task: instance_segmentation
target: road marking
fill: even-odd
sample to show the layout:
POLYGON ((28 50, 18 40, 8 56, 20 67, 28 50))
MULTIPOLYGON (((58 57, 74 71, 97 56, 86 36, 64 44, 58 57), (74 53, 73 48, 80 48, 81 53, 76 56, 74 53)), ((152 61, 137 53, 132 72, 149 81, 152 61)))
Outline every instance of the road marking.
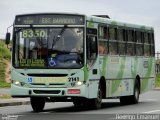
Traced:
POLYGON ((154 102, 159 100, 155 99, 143 99, 140 101, 154 101, 154 102))
POLYGON ((160 112, 160 110, 151 110, 153 111, 142 112, 145 113, 153 113, 160 112))

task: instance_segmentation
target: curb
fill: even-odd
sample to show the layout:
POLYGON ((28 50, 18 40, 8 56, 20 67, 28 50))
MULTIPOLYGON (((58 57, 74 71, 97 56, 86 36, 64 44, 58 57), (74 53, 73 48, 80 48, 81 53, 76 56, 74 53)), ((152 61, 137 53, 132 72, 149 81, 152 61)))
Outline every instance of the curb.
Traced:
POLYGON ((160 88, 154 88, 156 89, 152 89, 158 91, 160 90, 160 88))
POLYGON ((27 98, 28 99, 20 98, 16 98, 18 99, 12 98, 14 99, 0 99, 0 107, 11 106, 24 105, 29 105, 30 104, 30 100, 27 98))

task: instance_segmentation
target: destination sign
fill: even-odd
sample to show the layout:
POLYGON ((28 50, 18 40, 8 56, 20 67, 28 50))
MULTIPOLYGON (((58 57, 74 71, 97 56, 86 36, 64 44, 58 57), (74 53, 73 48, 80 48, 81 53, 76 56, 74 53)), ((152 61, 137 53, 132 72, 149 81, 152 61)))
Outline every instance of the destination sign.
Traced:
POLYGON ((72 15, 65 15, 59 14, 61 15, 52 15, 48 14, 46 15, 38 14, 40 15, 36 14, 34 15, 22 15, 16 16, 15 23, 15 25, 32 25, 30 24, 37 25, 84 25, 84 16, 72 15))

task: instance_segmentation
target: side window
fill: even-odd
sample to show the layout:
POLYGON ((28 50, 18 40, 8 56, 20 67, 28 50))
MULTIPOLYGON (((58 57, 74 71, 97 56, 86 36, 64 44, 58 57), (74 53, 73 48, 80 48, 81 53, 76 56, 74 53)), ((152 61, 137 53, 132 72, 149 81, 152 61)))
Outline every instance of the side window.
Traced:
POLYGON ((103 55, 108 53, 108 41, 103 41, 99 40, 98 50, 100 55, 103 55))
POLYGON ((118 28, 117 32, 118 36, 118 41, 125 41, 125 29, 118 28))
POLYGON ((143 41, 144 37, 142 32, 138 30, 136 32, 136 38, 135 36, 136 41, 135 39, 136 43, 136 55, 139 56, 143 56, 144 50, 144 46, 143 41))
POLYGON ((124 43, 119 43, 119 54, 121 55, 125 55, 126 53, 126 44, 124 43))
POLYGON ((154 35, 152 31, 148 31, 144 32, 144 56, 155 56, 155 52, 154 41, 154 35))
POLYGON ((134 45, 136 44, 132 43, 127 43, 127 55, 133 56, 134 54, 135 56, 135 46, 134 45))
POLYGON ((150 48, 151 49, 149 44, 144 44, 144 56, 150 56, 151 54, 150 48))
POLYGON ((113 55, 117 55, 118 51, 117 53, 118 50, 117 47, 118 49, 117 42, 115 42, 109 41, 109 54, 113 55))
POLYGON ((148 31, 145 31, 143 35, 145 36, 143 36, 144 38, 144 56, 150 56, 151 54, 151 48, 149 38, 150 40, 150 33, 149 35, 148 31))
POLYGON ((136 44, 136 55, 138 56, 142 56, 143 54, 143 44, 136 44))
POLYGON ((134 41, 135 37, 135 33, 133 29, 129 28, 128 27, 128 31, 127 29, 126 32, 127 40, 126 38, 127 42, 127 55, 132 56, 136 55, 135 54, 135 41, 134 43, 135 39, 134 41))
POLYGON ((140 31, 136 31, 136 42, 138 43, 142 43, 142 33, 140 31))
POLYGON ((125 31, 127 32, 127 41, 130 42, 134 42, 134 30, 129 30, 125 31))
POLYGON ((144 43, 150 44, 149 43, 149 34, 150 33, 146 32, 144 34, 144 43))
POLYGON ((118 48, 117 35, 117 28, 112 26, 110 26, 109 29, 109 54, 113 55, 117 55, 118 53, 118 48))
POLYGON ((125 29, 121 28, 118 28, 117 33, 117 37, 118 41, 117 39, 118 43, 118 47, 119 55, 125 55, 126 53, 126 33, 125 29))
POLYGON ((99 31, 98 36, 99 34, 99 39, 108 39, 108 28, 105 24, 105 26, 99 26, 99 31))
POLYGON ((155 56, 155 49, 154 45, 151 45, 151 56, 155 56))
POLYGON ((155 48, 154 37, 154 33, 152 31, 150 34, 150 38, 151 44, 150 42, 151 46, 150 49, 151 47, 151 56, 155 56, 155 48))
POLYGON ((98 27, 99 29, 98 38, 99 36, 98 40, 99 39, 98 47, 98 51, 100 55, 104 55, 108 53, 108 41, 109 37, 108 32, 108 28, 106 24, 103 24, 98 27))
POLYGON ((94 63, 97 57, 98 50, 97 43, 97 29, 92 29, 88 28, 87 31, 87 36, 86 40, 87 44, 87 62, 89 66, 92 66, 94 63))
POLYGON ((117 28, 111 27, 109 27, 109 39, 112 40, 116 40, 117 28))

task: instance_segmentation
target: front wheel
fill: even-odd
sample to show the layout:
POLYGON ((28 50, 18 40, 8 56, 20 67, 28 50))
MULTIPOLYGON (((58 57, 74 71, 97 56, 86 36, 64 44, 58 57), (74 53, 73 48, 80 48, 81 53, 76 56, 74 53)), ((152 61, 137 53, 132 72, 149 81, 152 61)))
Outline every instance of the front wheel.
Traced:
POLYGON ((102 92, 101 85, 99 85, 97 96, 97 98, 93 99, 90 101, 93 108, 96 109, 100 109, 101 108, 102 100, 102 92))
POLYGON ((31 97, 30 99, 32 108, 34 112, 39 112, 43 111, 45 104, 45 98, 43 97, 31 97))

